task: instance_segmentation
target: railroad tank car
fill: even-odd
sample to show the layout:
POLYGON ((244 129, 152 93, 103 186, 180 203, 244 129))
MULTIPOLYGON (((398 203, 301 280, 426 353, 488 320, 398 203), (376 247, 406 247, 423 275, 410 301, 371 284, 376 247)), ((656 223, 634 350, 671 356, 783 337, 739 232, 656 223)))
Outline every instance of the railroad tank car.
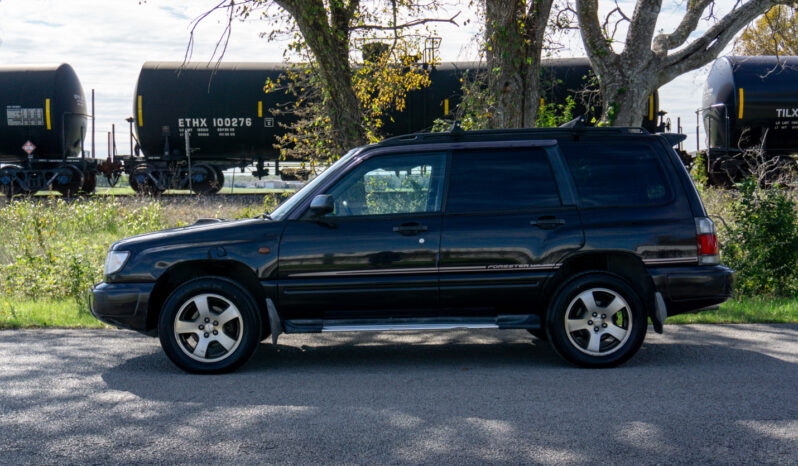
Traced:
MULTIPOLYGON (((386 122, 383 129, 388 136, 410 133, 430 129, 438 118, 453 118, 453 114, 461 98, 462 79, 466 76, 472 77, 486 70, 486 64, 479 62, 444 62, 429 70, 431 83, 428 87, 408 93, 405 110, 391 115, 393 121, 386 122)), ((601 103, 598 93, 598 86, 588 59, 582 58, 565 58, 543 59, 541 69, 541 105, 553 102, 564 105, 568 96, 574 99, 573 117, 584 116, 587 122, 600 117, 601 103)), ((665 128, 661 118, 658 92, 655 91, 649 98, 645 106, 642 126, 651 132, 663 132, 665 128)))
MULTIPOLYGON (((275 81, 285 74, 285 63, 225 63, 221 65, 173 62, 148 62, 143 65, 136 87, 133 112, 135 132, 139 155, 122 161, 133 188, 138 192, 157 193, 169 188, 190 188, 198 193, 209 194, 217 192, 223 184, 223 169, 257 164, 255 176, 264 175, 263 162, 278 160, 279 152, 273 147, 278 138, 293 121, 289 115, 281 114, 279 122, 271 113, 271 109, 293 104, 293 97, 285 92, 263 92, 264 84, 268 79, 275 81)), ((392 121, 386 121, 383 130, 385 137, 428 130, 437 118, 452 117, 461 95, 462 78, 485 70, 484 65, 476 62, 450 62, 437 65, 429 69, 431 85, 408 94, 405 111, 391 114, 392 121)), ((591 68, 586 58, 544 60, 542 74, 543 87, 542 102, 565 102, 566 95, 576 95, 587 89, 596 90, 595 81, 590 79, 591 68)), ((655 92, 647 106, 643 126, 652 131, 662 130, 657 124, 659 98, 655 92)), ((588 121, 597 114, 582 98, 575 98, 574 116, 584 115, 588 121)))
POLYGON ((243 167, 255 163, 260 165, 259 172, 263 172, 262 161, 277 159, 278 153, 274 146, 277 135, 285 131, 278 123, 291 124, 290 116, 276 122, 269 109, 290 103, 290 96, 283 92, 263 92, 267 79, 277 81, 285 71, 285 65, 278 63, 238 63, 206 64, 171 62, 147 62, 142 67, 135 90, 134 107, 134 125, 138 147, 144 158, 138 163, 135 157, 125 163, 132 185, 137 191, 156 192, 169 188, 190 188, 199 193, 215 193, 223 184, 222 170, 237 166, 243 167))
POLYGON ((714 184, 727 185, 744 177, 750 170, 748 163, 743 160, 742 153, 749 149, 762 149, 766 159, 778 158, 778 163, 792 163, 787 155, 798 153, 798 57, 792 56, 725 56, 715 60, 707 77, 700 112, 706 136, 708 172, 714 184))
POLYGON ((93 191, 96 181, 96 162, 86 158, 83 149, 84 138, 87 132, 87 113, 85 97, 80 81, 73 68, 68 63, 52 66, 30 66, 0 67, 0 126, 0 191, 5 195, 30 194, 49 186, 67 195, 74 194, 80 190, 93 191))

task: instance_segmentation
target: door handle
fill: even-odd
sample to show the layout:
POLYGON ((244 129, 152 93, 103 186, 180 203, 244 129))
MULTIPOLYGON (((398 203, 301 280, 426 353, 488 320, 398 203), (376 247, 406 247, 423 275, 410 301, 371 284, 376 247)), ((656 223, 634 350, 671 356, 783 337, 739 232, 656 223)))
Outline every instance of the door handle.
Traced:
POLYGON ((556 218, 553 216, 542 216, 535 220, 530 221, 530 225, 538 227, 542 229, 553 229, 566 223, 564 219, 556 218))
POLYGON ((409 236, 428 231, 428 227, 426 225, 422 225, 418 223, 412 222, 414 223, 405 223, 399 226, 393 227, 393 231, 401 234, 407 236, 409 236))

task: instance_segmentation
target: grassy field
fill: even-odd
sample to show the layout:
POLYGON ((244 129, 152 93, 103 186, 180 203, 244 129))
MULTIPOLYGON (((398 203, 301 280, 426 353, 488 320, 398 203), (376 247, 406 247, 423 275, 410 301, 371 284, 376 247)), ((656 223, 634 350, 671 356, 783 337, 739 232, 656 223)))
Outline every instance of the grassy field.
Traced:
MULTIPOLYGON (((39 198, 33 201, 21 200, 0 205, 0 223, 3 227, 0 237, 0 328, 35 327, 102 327, 89 313, 87 289, 102 279, 102 267, 106 252, 112 242, 123 237, 150 231, 191 224, 199 218, 223 218, 230 219, 251 217, 272 209, 278 197, 261 191, 262 198, 251 196, 218 198, 190 196, 155 199, 135 196, 81 198, 67 201, 59 197, 39 198)), ((668 319, 668 324, 703 323, 747 323, 798 322, 798 299, 745 298, 724 303, 719 310, 679 316, 668 319)), ((703 196, 709 212, 724 216, 731 194, 719 190, 708 190, 703 196)))
MULTIPOLYGON (((295 192, 295 190, 285 189, 249 188, 229 188, 225 187, 217 194, 281 194, 285 193, 289 194, 295 192)), ((104 195, 127 196, 136 196, 140 195, 127 185, 123 186, 111 187, 97 187, 95 191, 95 195, 106 196, 104 195)), ((185 190, 170 189, 163 193, 169 195, 175 194, 197 196, 191 190, 185 190)), ((35 194, 36 197, 62 196, 56 191, 40 191, 35 194)))
MULTIPOLYGON (((72 299, 50 300, 13 299, 11 300, 0 300, 0 329, 32 327, 87 328, 100 328, 106 326, 91 315, 86 308, 72 299)), ((721 305, 719 310, 675 316, 668 319, 666 324, 711 323, 715 324, 764 323, 798 323, 798 299, 776 299, 772 300, 752 299, 745 299, 739 301, 733 300, 721 305)))
POLYGON ((3 227, 0 236, 0 327, 39 326, 84 326, 99 325, 88 312, 88 288, 101 280, 104 258, 110 245, 118 239, 142 233, 191 224, 199 218, 224 218, 229 219, 253 217, 273 208, 276 196, 266 195, 261 198, 249 196, 238 198, 187 197, 160 199, 133 197, 112 197, 66 200, 56 197, 28 200, 16 200, 0 206, 0 223, 3 227))
POLYGON ((85 307, 79 305, 76 301, 71 299, 35 301, 27 299, 0 301, 0 329, 17 328, 44 328, 48 327, 67 328, 101 328, 106 326, 91 315, 85 307))

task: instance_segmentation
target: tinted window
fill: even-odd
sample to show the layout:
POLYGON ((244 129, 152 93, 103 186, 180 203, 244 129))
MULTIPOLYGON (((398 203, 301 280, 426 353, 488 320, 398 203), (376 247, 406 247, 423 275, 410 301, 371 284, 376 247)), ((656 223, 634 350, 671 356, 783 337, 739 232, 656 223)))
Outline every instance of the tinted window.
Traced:
POLYGON ((331 216, 353 216, 429 212, 440 211, 445 154, 441 153, 425 154, 378 156, 364 162, 355 168, 327 192, 333 196, 335 208, 331 216))
POLYGON ((449 192, 446 212, 502 211, 526 210, 531 208, 560 206, 560 200, 556 184, 545 151, 541 149, 494 150, 455 151, 452 163, 449 192))
POLYGON ((656 152, 645 143, 612 144, 600 143, 562 143, 560 145, 575 183, 582 206, 591 207, 646 205, 662 203, 670 199, 670 192, 665 174, 656 152))

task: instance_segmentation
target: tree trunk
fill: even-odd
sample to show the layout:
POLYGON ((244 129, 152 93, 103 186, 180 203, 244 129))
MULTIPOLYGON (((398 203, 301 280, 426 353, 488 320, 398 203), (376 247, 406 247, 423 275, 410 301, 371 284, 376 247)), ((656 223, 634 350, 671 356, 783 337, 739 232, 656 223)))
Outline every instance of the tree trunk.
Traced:
POLYGON ((619 69, 605 71, 604 75, 599 75, 602 100, 602 123, 611 126, 641 126, 644 119, 649 97, 655 90, 651 84, 656 82, 653 73, 645 70, 635 70, 629 74, 619 69))
POLYGON ((489 75, 488 82, 489 91, 496 97, 495 115, 492 120, 492 126, 496 128, 518 128, 535 126, 539 105, 540 67, 543 36, 552 4, 552 0, 532 0, 529 6, 525 0, 485 0, 486 26, 486 57, 489 75))
POLYGON ((773 6, 779 4, 789 4, 794 0, 740 0, 734 8, 698 37, 687 43, 700 21, 704 12, 713 5, 715 0, 691 0, 685 3, 685 13, 680 22, 672 32, 655 34, 656 26, 663 0, 637 0, 634 12, 630 20, 623 51, 617 54, 612 47, 613 39, 608 37, 605 27, 609 17, 601 21, 598 14, 598 0, 576 0, 576 10, 583 42, 594 71, 599 78, 603 105, 602 123, 617 126, 639 126, 642 122, 647 99, 655 90, 681 74, 699 68, 716 58, 741 28, 773 6))
MULTIPOLYGON (((311 0, 302 2, 286 1, 277 1, 279 5, 291 14, 318 64, 325 94, 325 103, 330 117, 336 144, 342 152, 366 143, 365 131, 362 125, 363 117, 361 107, 352 84, 352 74, 349 59, 349 23, 353 6, 345 8, 341 5, 337 5, 329 12, 329 22, 327 11, 321 0, 311 0)), ((355 6, 357 2, 353 1, 350 5, 355 6)))

